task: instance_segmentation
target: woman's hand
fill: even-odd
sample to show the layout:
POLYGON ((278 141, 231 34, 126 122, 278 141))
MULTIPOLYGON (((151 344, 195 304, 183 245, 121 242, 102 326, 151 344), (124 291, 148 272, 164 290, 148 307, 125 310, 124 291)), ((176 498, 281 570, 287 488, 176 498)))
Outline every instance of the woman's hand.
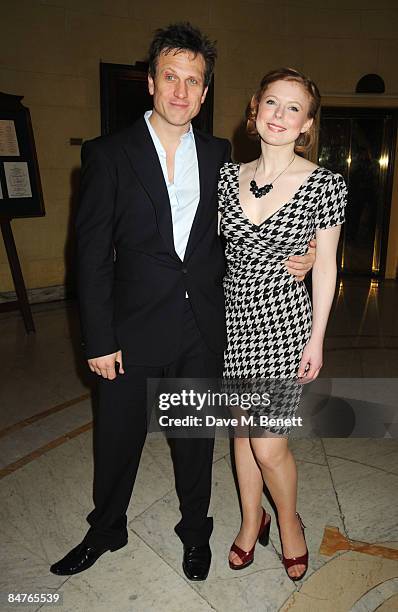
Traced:
POLYGON ((310 338, 304 349, 298 371, 298 382, 301 384, 306 384, 316 379, 323 364, 323 357, 322 342, 310 338))

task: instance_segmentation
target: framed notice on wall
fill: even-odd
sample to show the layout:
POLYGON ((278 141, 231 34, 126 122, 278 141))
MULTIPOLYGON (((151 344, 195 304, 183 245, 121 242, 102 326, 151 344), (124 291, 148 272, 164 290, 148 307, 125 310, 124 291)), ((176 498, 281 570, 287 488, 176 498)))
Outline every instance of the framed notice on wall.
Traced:
POLYGON ((40 176, 29 110, 21 104, 22 96, 16 96, 0 92, 0 218, 6 219, 41 216, 45 215, 40 176))
POLYGON ((35 328, 12 230, 11 223, 13 218, 36 217, 45 215, 39 170, 34 139, 29 110, 20 103, 24 96, 16 96, 0 92, 0 227, 15 288, 16 300, 0 303, 0 312, 11 310, 19 308, 22 314, 27 332, 34 332, 35 328))

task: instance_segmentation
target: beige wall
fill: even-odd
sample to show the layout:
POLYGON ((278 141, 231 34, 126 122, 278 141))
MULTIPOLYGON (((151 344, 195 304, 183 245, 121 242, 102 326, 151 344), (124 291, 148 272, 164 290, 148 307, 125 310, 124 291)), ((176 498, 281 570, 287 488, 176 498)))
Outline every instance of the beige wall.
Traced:
MULTIPOLYGON (((303 70, 315 80, 324 94, 352 94, 357 81, 364 73, 377 72, 384 78, 391 103, 398 105, 398 5, 394 0, 346 0, 263 0, 201 0, 194 3, 183 3, 177 0, 0 0, 0 91, 24 95, 24 103, 30 108, 35 136, 47 214, 44 218, 13 221, 13 228, 27 286, 31 288, 63 284, 65 275, 64 255, 71 202, 71 185, 73 172, 79 165, 80 148, 68 145, 71 137, 92 138, 100 133, 99 98, 99 62, 133 63, 144 58, 153 29, 175 20, 189 19, 218 41, 219 53, 216 75, 215 111, 215 134, 232 138, 242 119, 243 110, 260 77, 270 68, 287 65, 303 70)), ((389 276, 395 276, 398 259, 398 186, 396 180, 388 259, 389 276)), ((0 243, 0 291, 7 291, 13 288, 4 250, 0 243)))

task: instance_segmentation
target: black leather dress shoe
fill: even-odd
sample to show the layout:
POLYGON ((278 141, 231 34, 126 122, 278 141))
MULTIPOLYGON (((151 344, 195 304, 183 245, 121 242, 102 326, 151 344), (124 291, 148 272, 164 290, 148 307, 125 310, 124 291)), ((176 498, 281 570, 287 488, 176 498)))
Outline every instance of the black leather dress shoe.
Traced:
POLYGON ((184 550, 183 563, 182 565, 184 573, 189 580, 196 581, 201 581, 206 579, 209 572, 211 560, 211 552, 209 544, 199 546, 188 546, 184 545, 184 550))
POLYGON ((96 547, 86 544, 84 541, 74 548, 62 559, 50 567, 50 571, 54 574, 59 575, 72 575, 84 571, 93 565, 101 555, 108 551, 114 552, 127 544, 127 539, 125 542, 117 545, 104 547, 96 547))

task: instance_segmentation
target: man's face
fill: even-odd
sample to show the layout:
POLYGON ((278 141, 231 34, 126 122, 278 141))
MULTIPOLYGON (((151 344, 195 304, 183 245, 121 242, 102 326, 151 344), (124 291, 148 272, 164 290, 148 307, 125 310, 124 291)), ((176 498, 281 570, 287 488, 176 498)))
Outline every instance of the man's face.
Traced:
POLYGON ((205 99, 208 87, 204 87, 205 62, 202 54, 197 54, 195 58, 193 53, 188 51, 175 52, 171 50, 166 54, 162 52, 158 58, 155 78, 148 76, 148 86, 150 94, 153 95, 153 104, 155 113, 167 123, 174 126, 185 126, 199 113, 201 106, 205 99))

